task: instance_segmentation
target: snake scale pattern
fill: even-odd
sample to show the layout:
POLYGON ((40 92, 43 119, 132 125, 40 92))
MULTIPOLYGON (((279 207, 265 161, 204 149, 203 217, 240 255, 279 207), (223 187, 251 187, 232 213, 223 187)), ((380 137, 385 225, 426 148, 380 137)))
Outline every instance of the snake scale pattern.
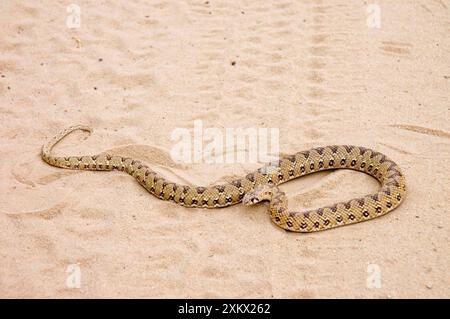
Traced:
POLYGON ((182 185, 169 181, 152 170, 142 162, 129 158, 101 153, 94 156, 77 156, 61 157, 52 155, 51 150, 60 140, 75 130, 92 131, 89 127, 78 125, 63 130, 47 142, 42 149, 42 159, 50 165, 66 169, 104 171, 118 170, 130 174, 149 192, 160 199, 174 202, 187 207, 215 208, 228 206, 243 202, 248 206, 263 201, 269 201, 269 209, 271 220, 277 225, 285 230, 297 232, 313 232, 369 220, 383 215, 395 209, 405 199, 405 178, 397 164, 381 153, 364 147, 346 145, 319 147, 280 158, 276 163, 271 163, 246 176, 227 183, 205 187, 182 185), (277 185, 305 175, 331 169, 350 169, 366 173, 377 179, 381 185, 379 192, 314 210, 299 212, 289 211, 286 195, 278 189, 277 185))

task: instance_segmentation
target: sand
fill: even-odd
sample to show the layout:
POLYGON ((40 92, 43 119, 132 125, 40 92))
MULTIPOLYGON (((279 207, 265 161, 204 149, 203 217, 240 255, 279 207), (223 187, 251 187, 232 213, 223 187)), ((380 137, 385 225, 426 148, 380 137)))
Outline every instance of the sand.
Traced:
MULTIPOLYGON (((151 297, 228 297, 295 298, 352 297, 379 298, 450 297, 449 255, 450 87, 450 3, 446 1, 378 1, 378 8, 362 1, 117 1, 113 3, 76 1, 81 11, 80 28, 72 28, 77 21, 68 19, 67 1, 3 1, 1 5, 0 60, 0 155, 0 297, 151 297), (60 155, 95 154, 104 151, 139 158, 172 179, 204 186, 249 172, 261 165, 252 163, 236 164, 177 163, 170 157, 172 132, 178 128, 192 129, 195 120, 201 120, 206 128, 279 128, 280 152, 293 153, 316 145, 351 144, 377 149, 395 160, 406 173, 408 194, 402 206, 386 216, 372 221, 312 234, 287 233, 270 222, 265 205, 210 210, 188 209, 154 198, 125 173, 68 171, 52 167, 40 160, 40 148, 45 141, 63 127, 81 123, 95 128, 91 137, 76 132, 54 150, 60 155)), ((372 192, 378 187, 373 178, 357 172, 343 170, 316 174, 283 185, 294 209, 317 207, 372 192)))

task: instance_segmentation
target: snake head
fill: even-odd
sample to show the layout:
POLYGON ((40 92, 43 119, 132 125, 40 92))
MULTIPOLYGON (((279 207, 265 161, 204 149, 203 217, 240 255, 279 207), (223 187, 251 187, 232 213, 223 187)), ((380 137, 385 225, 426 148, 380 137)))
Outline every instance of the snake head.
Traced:
POLYGON ((273 193, 274 195, 274 186, 266 185, 258 185, 253 189, 249 191, 244 195, 243 200, 243 204, 248 206, 253 205, 265 200, 270 201, 272 198, 273 193))

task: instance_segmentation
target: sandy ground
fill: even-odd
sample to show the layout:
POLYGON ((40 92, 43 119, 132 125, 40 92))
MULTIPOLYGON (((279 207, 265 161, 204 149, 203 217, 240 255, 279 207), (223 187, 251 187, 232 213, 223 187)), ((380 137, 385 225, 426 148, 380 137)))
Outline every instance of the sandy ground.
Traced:
MULTIPOLYGON (((255 297, 274 298, 360 297, 375 298, 450 297, 449 253, 450 89, 450 2, 433 0, 405 1, 379 1, 380 28, 366 22, 376 11, 365 1, 118 1, 75 1, 82 11, 80 28, 68 28, 67 1, 3 1, 0 5, 0 141, 0 297, 255 297), (271 223, 264 205, 210 210, 184 208, 152 197, 127 174, 116 172, 83 172, 63 170, 49 166, 40 159, 40 146, 59 129, 82 122, 96 129, 88 140, 82 132, 72 135, 55 150, 58 154, 95 154, 104 150, 141 159, 171 178, 188 183, 206 185, 251 171, 259 164, 178 164, 170 158, 171 134, 176 128, 192 129, 194 120, 202 120, 206 127, 225 128, 272 127, 280 129, 280 152, 291 153, 319 145, 352 144, 374 148, 388 155, 402 167, 407 177, 408 196, 402 207, 377 220, 314 234, 287 233, 271 223)), ((374 191, 378 184, 367 175, 350 171, 336 171, 312 175, 284 185, 293 208, 317 207, 374 191)))

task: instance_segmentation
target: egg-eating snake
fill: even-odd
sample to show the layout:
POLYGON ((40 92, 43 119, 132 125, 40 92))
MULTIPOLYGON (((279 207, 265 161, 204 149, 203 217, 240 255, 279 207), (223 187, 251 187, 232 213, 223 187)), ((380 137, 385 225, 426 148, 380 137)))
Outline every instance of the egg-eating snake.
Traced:
POLYGON ((92 131, 89 127, 79 125, 70 127, 60 132, 46 143, 42 149, 42 159, 52 166, 69 169, 80 170, 108 171, 113 170, 124 171, 131 175, 150 193, 163 200, 172 201, 186 207, 216 208, 229 206, 242 202, 248 206, 263 201, 269 201, 269 210, 272 222, 285 230, 297 232, 313 232, 369 220, 383 215, 396 208, 405 199, 405 178, 397 164, 381 153, 364 147, 344 145, 319 147, 282 157, 278 160, 231 182, 205 187, 182 185, 169 181, 152 170, 142 162, 125 157, 103 154, 88 156, 71 156, 67 157, 53 156, 50 150, 63 138, 75 130, 92 131), (308 174, 331 169, 351 169, 369 174, 377 179, 381 185, 379 192, 322 208, 299 212, 289 211, 285 193, 279 190, 277 185, 308 174))

